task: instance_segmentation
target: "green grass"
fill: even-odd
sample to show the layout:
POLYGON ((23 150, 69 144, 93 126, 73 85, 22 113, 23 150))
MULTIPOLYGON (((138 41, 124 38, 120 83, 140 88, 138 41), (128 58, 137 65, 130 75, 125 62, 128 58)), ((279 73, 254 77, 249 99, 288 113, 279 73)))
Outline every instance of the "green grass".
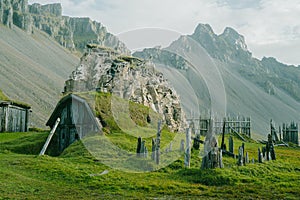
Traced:
POLYGON ((130 132, 138 136, 140 134, 141 136, 146 135, 150 132, 154 131, 151 129, 156 129, 157 123, 160 118, 160 116, 148 107, 129 101, 120 98, 114 95, 107 93, 95 93, 93 98, 95 99, 94 107, 96 111, 96 115, 100 120, 103 126, 106 133, 123 132, 130 132), (147 122, 147 118, 151 120, 147 122))
POLYGON ((48 133, 46 132, 41 132, 37 133, 33 132, 29 132, 27 133, 0 133, 0 140, 1 142, 0 151, 5 151, 3 152, 10 151, 16 153, 29 154, 33 154, 35 155, 39 153, 41 149, 41 146, 45 143, 48 133))
MULTIPOLYGON (((96 94, 95 108, 96 115, 101 118, 104 128, 104 134, 87 137, 70 145, 59 157, 37 156, 50 132, 8 133, 0 133, 0 199, 125 199, 143 199, 147 198, 170 199, 298 199, 300 195, 300 147, 275 147, 277 160, 257 164, 257 149, 263 145, 251 140, 245 141, 245 151, 249 153, 250 159, 255 158, 255 164, 248 164, 244 166, 237 166, 237 161, 232 158, 224 156, 224 161, 224 169, 200 170, 203 153, 203 144, 199 150, 192 150, 191 165, 189 169, 184 167, 184 155, 179 149, 181 139, 185 139, 185 134, 170 132, 167 128, 163 128, 161 138, 161 162, 159 166, 151 160, 151 140, 156 137, 156 125, 159 118, 146 107, 116 98, 108 94, 96 94), (149 152, 148 158, 141 158, 136 156, 137 136, 142 137, 149 152), (172 152, 165 152, 172 140, 172 152), (108 174, 100 175, 104 170, 108 170, 108 174), (152 122, 146 122, 149 115, 152 122), (125 115, 125 111, 130 114, 125 115)), ((234 152, 238 153, 238 147, 244 143, 234 136, 234 152)), ((228 149, 229 134, 225 136, 225 142, 228 149)), ((222 140, 219 136, 219 145, 222 140)))
POLYGON ((0 89, 0 101, 11 101, 11 103, 14 105, 23 107, 28 108, 30 108, 30 105, 19 101, 12 101, 3 93, 0 89))
MULTIPOLYGON (((0 199, 119 199, 127 198, 140 199, 148 198, 183 199, 298 199, 300 195, 300 148, 276 147, 277 160, 268 162, 251 164, 241 167, 236 166, 236 161, 232 158, 224 157, 225 169, 200 170, 201 158, 199 151, 193 150, 190 170, 184 168, 183 155, 170 165, 155 171, 146 173, 130 173, 110 168, 97 160, 85 149, 83 143, 79 141, 73 144, 58 157, 42 156, 36 155, 42 147, 48 133, 35 133, 10 133, 0 134, 0 199), (32 144, 36 145, 36 151, 28 150, 32 144), (108 170, 109 174, 98 176, 104 170, 108 170)), ((136 139, 132 136, 120 133, 106 135, 109 140, 129 151, 135 151, 136 139)), ((255 159, 257 149, 262 144, 252 143, 245 143, 245 148, 255 159)), ((162 135, 163 146, 175 136, 171 133, 164 131, 162 135)), ((235 153, 241 142, 235 138, 235 153)), ((148 137, 145 141, 148 145, 148 137)))
POLYGON ((9 99, 2 91, 1 89, 0 92, 0 100, 6 101, 10 100, 9 99))

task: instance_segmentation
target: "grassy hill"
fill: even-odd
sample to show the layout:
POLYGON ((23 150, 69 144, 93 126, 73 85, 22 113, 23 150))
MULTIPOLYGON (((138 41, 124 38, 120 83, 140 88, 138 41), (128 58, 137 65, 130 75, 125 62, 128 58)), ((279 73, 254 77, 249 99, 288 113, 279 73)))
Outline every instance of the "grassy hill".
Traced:
POLYGON ((31 35, 16 27, 10 29, 0 24, 0 89, 11 99, 24 102, 32 105, 33 112, 30 120, 34 126, 44 126, 46 121, 60 97, 60 94, 64 86, 64 82, 72 71, 74 67, 78 62, 78 58, 67 51, 52 39, 45 34, 37 30, 31 35))
MULTIPOLYGON (((143 173, 129 173, 110 168, 98 161, 86 150, 81 142, 77 142, 72 145, 59 157, 37 156, 48 133, 6 133, 0 135, 0 199, 80 199, 118 199, 122 198, 141 199, 150 198, 187 199, 297 199, 300 195, 300 169, 299 148, 276 147, 277 160, 263 163, 250 164, 240 167, 236 166, 236 161, 232 158, 224 157, 225 169, 200 170, 201 157, 198 151, 192 151, 191 169, 184 169, 183 156, 168 166, 153 172, 143 173), (104 170, 108 170, 108 174, 100 175, 104 170)), ((111 141, 125 149, 133 151, 137 140, 122 140, 126 135, 120 137, 115 134, 106 135, 111 141)), ((257 158, 257 149, 262 145, 255 143, 245 143, 245 149, 249 152, 250 158, 257 158)), ((236 153, 241 142, 234 138, 235 144, 234 149, 236 153)), ((167 142, 165 136, 162 141, 167 142)))

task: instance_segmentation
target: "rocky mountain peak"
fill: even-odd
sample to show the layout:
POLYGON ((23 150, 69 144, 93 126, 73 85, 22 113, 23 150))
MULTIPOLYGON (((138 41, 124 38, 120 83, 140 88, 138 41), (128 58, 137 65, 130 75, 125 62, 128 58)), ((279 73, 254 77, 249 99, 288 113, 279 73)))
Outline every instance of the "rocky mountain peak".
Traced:
POLYGON ((248 51, 245 41, 244 37, 232 28, 227 27, 222 34, 219 35, 215 34, 211 27, 207 24, 199 24, 196 29, 194 33, 190 37, 196 41, 207 51, 209 55, 221 61, 228 62, 239 62, 239 60, 249 60, 252 56, 251 52, 248 51))
POLYGON ((205 24, 199 23, 194 32, 194 34, 199 34, 197 35, 204 34, 208 34, 215 35, 215 34, 212 28, 209 24, 205 24))
POLYGON ((240 49, 246 51, 248 51, 247 46, 245 42, 244 36, 240 35, 237 31, 232 28, 228 27, 226 27, 224 31, 220 36, 222 38, 227 41, 230 45, 236 46, 237 50, 240 49))
POLYGON ((209 24, 201 24, 200 22, 196 28, 193 34, 194 37, 200 40, 203 40, 214 41, 216 36, 217 36, 214 32, 212 28, 209 24))

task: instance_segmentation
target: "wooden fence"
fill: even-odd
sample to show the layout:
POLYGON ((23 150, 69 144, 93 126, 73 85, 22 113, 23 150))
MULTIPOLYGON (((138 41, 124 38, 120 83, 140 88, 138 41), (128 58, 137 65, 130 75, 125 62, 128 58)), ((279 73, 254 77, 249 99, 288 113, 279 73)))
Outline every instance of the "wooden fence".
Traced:
MULTIPOLYGON (((225 133, 231 133, 244 134, 249 137, 251 137, 251 118, 249 117, 238 116, 236 117, 227 117, 222 120, 218 120, 218 119, 213 120, 215 133, 217 134, 221 134, 222 133, 223 125, 223 120, 225 120, 225 133)), ((192 128, 192 132, 196 134, 200 134, 201 135, 206 136, 208 129, 209 126, 212 120, 213 119, 204 118, 198 117, 200 118, 192 118, 188 119, 188 122, 190 122, 192 128)))

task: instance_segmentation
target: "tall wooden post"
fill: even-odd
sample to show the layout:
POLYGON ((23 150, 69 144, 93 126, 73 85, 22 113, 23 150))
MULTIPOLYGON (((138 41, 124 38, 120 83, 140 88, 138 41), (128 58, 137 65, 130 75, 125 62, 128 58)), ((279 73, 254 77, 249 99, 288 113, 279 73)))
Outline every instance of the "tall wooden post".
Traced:
POLYGON ((225 145, 224 139, 225 137, 225 132, 226 122, 226 118, 224 118, 223 124, 222 135, 222 139, 221 148, 222 150, 226 150, 225 145))
POLYGON ((188 167, 189 169, 190 165, 191 149, 191 128, 187 128, 186 131, 186 143, 185 158, 185 162, 184 160, 185 167, 188 167))
POLYGON ((156 142, 156 164, 160 165, 159 164, 160 160, 160 148, 161 132, 161 122, 162 124, 161 120, 159 120, 158 125, 157 135, 156 142))

